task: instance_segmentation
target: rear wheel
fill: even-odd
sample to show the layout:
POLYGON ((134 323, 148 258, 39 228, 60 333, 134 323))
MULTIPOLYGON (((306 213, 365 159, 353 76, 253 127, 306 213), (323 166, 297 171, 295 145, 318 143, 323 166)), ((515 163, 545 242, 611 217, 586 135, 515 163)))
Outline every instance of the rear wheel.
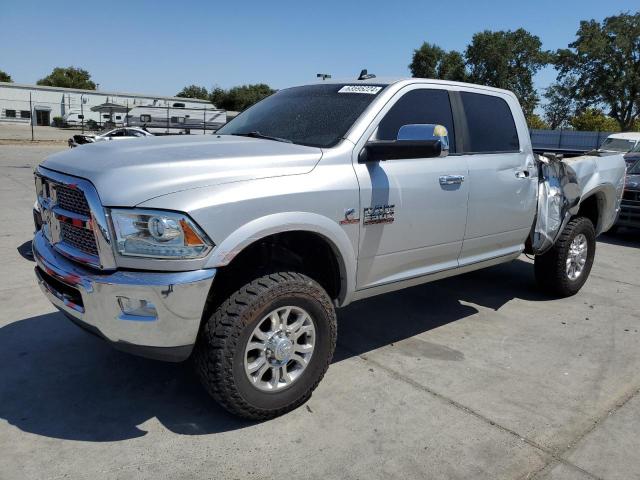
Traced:
POLYGON ((227 410, 242 417, 261 420, 272 418, 296 408, 309 398, 327 370, 335 348, 337 327, 333 305, 328 295, 315 281, 304 275, 292 272, 281 272, 261 277, 247 284, 229 297, 205 323, 196 347, 195 358, 198 372, 205 389, 227 410))
POLYGON ((588 278, 593 262, 595 254, 595 232, 594 227, 590 220, 584 217, 579 217, 571 220, 567 225, 552 248, 544 254, 535 257, 535 277, 540 288, 550 293, 562 297, 572 296, 580 290, 588 278))

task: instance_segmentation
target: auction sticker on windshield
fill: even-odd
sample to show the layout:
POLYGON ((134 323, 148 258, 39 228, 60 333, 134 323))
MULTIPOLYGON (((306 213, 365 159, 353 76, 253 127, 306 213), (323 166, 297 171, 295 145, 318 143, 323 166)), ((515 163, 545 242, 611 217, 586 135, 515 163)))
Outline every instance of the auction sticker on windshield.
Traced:
POLYGON ((344 85, 337 93, 353 93, 370 94, 374 95, 378 93, 383 87, 379 86, 361 85, 344 85))

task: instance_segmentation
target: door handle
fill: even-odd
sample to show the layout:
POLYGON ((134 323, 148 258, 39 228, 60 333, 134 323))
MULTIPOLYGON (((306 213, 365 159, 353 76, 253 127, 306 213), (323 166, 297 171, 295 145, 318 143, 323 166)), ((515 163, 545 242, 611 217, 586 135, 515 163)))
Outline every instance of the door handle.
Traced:
POLYGON ((440 185, 451 185, 462 184, 465 178, 464 175, 445 175, 439 177, 439 181, 440 185))

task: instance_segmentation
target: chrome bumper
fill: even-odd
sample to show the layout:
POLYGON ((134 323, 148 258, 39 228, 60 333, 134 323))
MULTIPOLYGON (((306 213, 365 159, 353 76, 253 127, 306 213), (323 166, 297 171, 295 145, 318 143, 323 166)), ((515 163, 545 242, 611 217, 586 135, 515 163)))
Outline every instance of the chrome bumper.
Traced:
POLYGON ((212 269, 183 272, 167 272, 114 271, 107 273, 91 270, 69 260, 55 251, 40 232, 36 233, 32 246, 36 265, 35 270, 39 285, 48 299, 74 322, 113 343, 117 348, 141 355, 164 360, 179 361, 188 357, 194 345, 200 324, 203 310, 216 270, 212 269), (125 313, 121 305, 122 298, 145 301, 149 308, 144 316, 125 313))

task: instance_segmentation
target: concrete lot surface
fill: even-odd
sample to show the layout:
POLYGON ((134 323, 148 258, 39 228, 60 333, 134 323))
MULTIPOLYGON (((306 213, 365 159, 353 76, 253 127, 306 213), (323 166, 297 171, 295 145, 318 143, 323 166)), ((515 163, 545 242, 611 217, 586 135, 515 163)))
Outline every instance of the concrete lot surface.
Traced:
POLYGON ((339 344, 334 363, 308 403, 286 416, 260 424, 233 418, 207 397, 186 365, 165 364, 121 354, 71 324, 47 302, 35 284, 31 262, 22 258, 18 249, 31 238, 33 193, 32 166, 60 147, 0 145, 0 251, 3 273, 0 277, 0 479, 115 478, 283 478, 574 479, 640 479, 640 312, 640 234, 628 232, 601 237, 591 278, 577 296, 561 300, 549 299, 535 290, 530 262, 524 257, 512 263, 364 301, 339 311, 339 344))

